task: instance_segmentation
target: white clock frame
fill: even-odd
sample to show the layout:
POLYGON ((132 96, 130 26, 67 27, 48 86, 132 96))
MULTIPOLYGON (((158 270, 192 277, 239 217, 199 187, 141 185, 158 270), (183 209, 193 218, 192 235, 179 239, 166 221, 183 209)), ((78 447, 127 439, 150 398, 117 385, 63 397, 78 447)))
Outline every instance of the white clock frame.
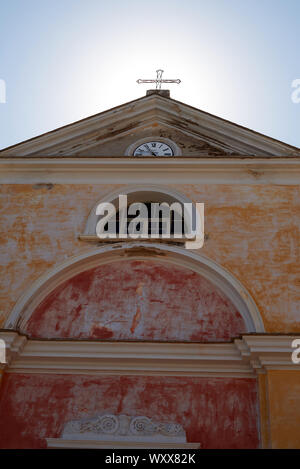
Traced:
MULTIPOLYGON (((156 141, 164 143, 168 145, 169 145, 173 152, 173 156, 157 156, 153 158, 171 158, 175 156, 181 156, 182 154, 180 149, 176 143, 169 139, 164 137, 156 136, 151 136, 149 137, 141 138, 130 145, 126 150, 125 155, 127 156, 131 156, 137 158, 141 158, 141 156, 134 156, 134 152, 136 148, 144 143, 152 142, 156 141)), ((148 156, 143 156, 147 158, 151 157, 150 155, 148 156)))

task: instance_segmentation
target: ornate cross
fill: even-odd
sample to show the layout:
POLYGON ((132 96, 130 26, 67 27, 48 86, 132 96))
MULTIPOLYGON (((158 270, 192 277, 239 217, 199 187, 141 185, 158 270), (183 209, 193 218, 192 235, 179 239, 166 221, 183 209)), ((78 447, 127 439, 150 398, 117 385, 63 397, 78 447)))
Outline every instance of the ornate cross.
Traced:
POLYGON ((181 80, 179 79, 162 79, 163 70, 160 69, 156 71, 157 75, 156 79, 144 79, 146 80, 138 79, 137 82, 138 84, 145 83, 156 83, 156 89, 161 89, 161 84, 164 83, 177 83, 177 84, 181 83, 181 80))

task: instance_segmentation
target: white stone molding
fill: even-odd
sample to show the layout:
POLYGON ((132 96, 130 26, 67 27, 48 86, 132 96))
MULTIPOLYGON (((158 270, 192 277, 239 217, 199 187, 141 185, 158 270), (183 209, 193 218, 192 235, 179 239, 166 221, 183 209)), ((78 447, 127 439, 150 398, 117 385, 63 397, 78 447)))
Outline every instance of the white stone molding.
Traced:
POLYGON ((267 370, 289 370, 300 371, 300 364, 292 363, 292 343, 299 335, 246 334, 230 343, 135 342, 71 340, 31 340, 16 332, 0 330, 0 339, 4 340, 11 351, 9 362, 6 367, 6 372, 36 374, 40 373, 55 374, 110 375, 181 376, 214 377, 254 377, 256 373, 263 373, 267 370))
POLYGON ((61 373, 65 374, 112 375, 207 376, 225 376, 248 377, 253 376, 253 371, 248 362, 244 361, 233 343, 208 344, 153 342, 113 342, 99 341, 29 340, 24 350, 16 360, 10 365, 9 372, 36 373, 61 373))
POLYGON ((298 335, 245 335, 240 339, 235 339, 235 344, 244 360, 250 361, 252 367, 258 372, 266 370, 278 370, 282 369, 287 370, 298 370, 300 373, 300 364, 294 364, 292 361, 292 353, 295 349, 291 345, 294 339, 300 339, 300 330, 298 335))
POLYGON ((171 447, 197 448, 201 445, 193 443, 191 447, 186 440, 186 434, 183 428, 180 424, 171 422, 158 422, 146 416, 129 416, 124 414, 116 415, 107 412, 88 418, 67 422, 59 439, 47 439, 47 443, 48 447, 69 447, 71 441, 72 446, 85 447, 118 447, 152 447, 157 444, 162 449, 165 445, 170 448, 171 447))
POLYGON ((83 184, 153 184, 153 180, 158 184, 247 184, 261 185, 266 184, 298 185, 300 178, 300 157, 248 157, 241 155, 240 157, 204 158, 177 157, 167 158, 136 158, 103 157, 99 158, 79 157, 73 158, 23 157, 0 158, 0 184, 28 184, 45 183, 60 184, 64 183, 83 184))
POLYGON ((137 442, 133 440, 128 442, 124 441, 108 441, 86 440, 72 440, 48 438, 46 440, 48 448, 55 449, 200 449, 200 443, 162 443, 137 442))
POLYGON ((27 341, 26 336, 22 335, 15 331, 4 330, 0 329, 0 340, 4 342, 5 346, 5 363, 0 363, 0 368, 6 368, 18 357, 19 357, 27 341))
POLYGON ((186 443, 186 434, 182 426, 177 423, 167 423, 157 422, 145 416, 114 415, 110 413, 105 412, 91 418, 87 418, 79 420, 74 420, 67 423, 64 428, 61 437, 64 439, 89 439, 87 440, 100 439, 111 441, 116 439, 118 440, 131 441, 134 437, 137 441, 150 442, 165 442, 186 443))
POLYGON ((49 270, 34 282, 25 292, 15 305, 5 324, 5 328, 18 330, 22 332, 26 323, 37 306, 42 302, 44 298, 60 284, 83 271, 96 267, 100 265, 123 260, 153 260, 157 262, 169 263, 181 266, 194 271, 209 280, 220 289, 235 306, 245 321, 246 332, 264 332, 263 322, 257 307, 252 297, 242 284, 227 270, 209 258, 199 253, 176 246, 157 243, 150 244, 136 240, 136 242, 107 245, 91 249, 76 256, 70 258, 61 264, 49 270))

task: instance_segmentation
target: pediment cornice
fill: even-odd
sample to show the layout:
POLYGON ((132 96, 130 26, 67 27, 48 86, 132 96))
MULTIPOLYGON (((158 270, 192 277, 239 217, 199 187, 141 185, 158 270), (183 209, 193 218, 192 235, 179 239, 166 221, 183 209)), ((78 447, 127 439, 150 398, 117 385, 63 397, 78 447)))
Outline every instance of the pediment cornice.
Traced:
POLYGON ((38 154, 46 156, 58 156, 62 157, 76 155, 83 156, 85 151, 91 148, 129 135, 138 134, 143 129, 148 128, 159 127, 176 130, 178 132, 191 137, 228 155, 241 154, 239 155, 284 156, 300 155, 300 149, 261 134, 175 100, 157 95, 150 95, 122 105, 57 129, 16 145, 0 151, 0 156, 5 157, 16 156, 14 157, 31 156, 38 154))

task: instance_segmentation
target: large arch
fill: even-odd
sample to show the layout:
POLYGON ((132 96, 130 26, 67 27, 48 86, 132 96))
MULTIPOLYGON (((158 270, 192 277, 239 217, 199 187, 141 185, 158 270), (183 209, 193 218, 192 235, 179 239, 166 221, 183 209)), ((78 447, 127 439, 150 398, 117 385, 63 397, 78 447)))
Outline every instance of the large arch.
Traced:
POLYGON ((27 290, 17 302, 6 322, 5 327, 21 331, 35 309, 55 288, 63 282, 86 270, 105 264, 127 259, 134 260, 154 260, 158 262, 166 262, 187 268, 199 274, 218 287, 235 306, 243 318, 248 332, 264 333, 264 325, 256 305, 250 294, 239 281, 229 272, 217 263, 203 255, 175 246, 158 243, 148 243, 136 241, 129 243, 122 243, 115 245, 107 245, 103 247, 98 247, 73 257, 53 268, 44 274, 32 284, 31 288, 27 290))

